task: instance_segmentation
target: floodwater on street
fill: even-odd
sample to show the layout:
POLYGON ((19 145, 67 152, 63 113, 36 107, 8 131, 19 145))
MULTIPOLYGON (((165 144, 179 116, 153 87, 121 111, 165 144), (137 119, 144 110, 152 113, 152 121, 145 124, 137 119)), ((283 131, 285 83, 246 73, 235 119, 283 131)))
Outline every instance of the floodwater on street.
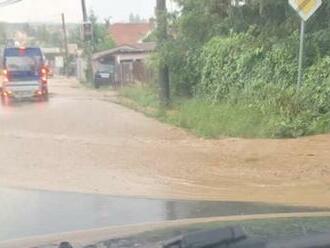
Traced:
POLYGON ((304 212, 327 211, 326 209, 294 207, 257 203, 229 202, 192 201, 159 200, 136 198, 116 197, 88 194, 22 190, 5 188, 0 188, 0 241, 35 236, 89 229, 121 225, 147 223, 169 220, 175 220, 197 218, 243 215, 260 214, 289 213, 304 212))
POLYGON ((330 166, 330 135, 325 135, 289 140, 274 140, 226 138, 215 140, 205 140, 194 136, 181 129, 168 125, 112 102, 117 97, 114 92, 106 89, 96 90, 82 86, 73 79, 57 78, 49 82, 51 98, 48 103, 32 102, 23 102, 0 108, 0 186, 46 190, 127 196, 169 199, 263 202, 279 203, 286 205, 313 206, 324 207, 330 206, 330 166))

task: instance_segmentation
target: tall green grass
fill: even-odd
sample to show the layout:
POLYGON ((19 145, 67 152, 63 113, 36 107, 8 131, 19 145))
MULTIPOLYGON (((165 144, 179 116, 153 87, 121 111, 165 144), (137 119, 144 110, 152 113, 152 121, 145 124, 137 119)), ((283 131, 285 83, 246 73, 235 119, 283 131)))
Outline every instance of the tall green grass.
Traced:
POLYGON ((276 116, 269 114, 264 114, 254 108, 245 105, 217 104, 211 104, 205 100, 195 99, 176 99, 170 108, 166 110, 160 107, 157 95, 154 89, 138 86, 132 87, 123 87, 119 92, 122 97, 128 98, 140 107, 142 107, 142 111, 149 115, 176 126, 187 129, 200 136, 210 138, 229 137, 268 137, 272 135, 271 124, 276 116))
POLYGON ((269 113, 265 114, 254 108, 249 106, 236 104, 234 105, 224 103, 222 104, 211 104, 203 100, 190 99, 183 102, 182 105, 177 106, 177 110, 176 114, 168 116, 168 121, 180 127, 188 129, 201 136, 211 138, 228 137, 268 137, 272 135, 271 125, 277 117, 269 113))
POLYGON ((119 94, 124 97, 129 98, 142 107, 147 108, 157 108, 159 107, 159 103, 157 95, 155 92, 155 90, 150 87, 142 86, 126 86, 128 87, 124 87, 119 90, 119 94))
POLYGON ((321 115, 316 107, 312 108, 306 97, 299 97, 304 94, 302 90, 299 94, 292 93, 288 90, 275 92, 263 89, 267 94, 261 97, 262 89, 257 97, 242 94, 239 98, 235 93, 235 100, 223 101, 212 103, 207 100, 198 98, 193 98, 187 99, 183 98, 175 99, 170 107, 166 109, 160 107, 157 95, 154 89, 148 87, 136 86, 132 86, 120 89, 120 95, 133 101, 138 110, 142 111, 148 115, 159 119, 164 122, 186 129, 200 136, 208 138, 233 137, 254 138, 290 138, 308 135, 326 133, 330 131, 330 116, 327 111, 321 115))

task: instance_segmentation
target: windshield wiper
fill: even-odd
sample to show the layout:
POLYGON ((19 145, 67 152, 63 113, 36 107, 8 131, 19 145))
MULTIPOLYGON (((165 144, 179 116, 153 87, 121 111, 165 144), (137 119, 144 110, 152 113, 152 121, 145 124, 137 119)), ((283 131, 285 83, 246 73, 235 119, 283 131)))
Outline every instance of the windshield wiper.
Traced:
POLYGON ((168 241, 163 244, 163 248, 330 248, 330 233, 311 235, 306 236, 292 240, 288 240, 277 242, 267 242, 264 240, 256 238, 249 238, 245 231, 240 227, 227 227, 213 230, 196 232, 184 235, 178 237, 168 241))

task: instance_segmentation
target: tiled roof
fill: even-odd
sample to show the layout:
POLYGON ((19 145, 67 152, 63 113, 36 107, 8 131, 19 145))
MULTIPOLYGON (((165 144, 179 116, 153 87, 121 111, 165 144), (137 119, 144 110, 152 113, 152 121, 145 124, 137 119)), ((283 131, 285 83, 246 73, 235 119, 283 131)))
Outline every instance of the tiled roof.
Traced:
POLYGON ((156 48, 156 43, 154 42, 144 42, 142 43, 138 43, 130 45, 130 46, 135 48, 139 50, 148 51, 146 52, 150 51, 154 51, 156 48))
POLYGON ((123 45, 125 44, 127 45, 139 43, 144 38, 151 32, 153 28, 153 24, 151 23, 115 23, 110 26, 110 31, 111 35, 117 46, 123 45))
POLYGON ((147 42, 143 43, 138 43, 130 45, 124 45, 116 47, 112 49, 93 54, 93 60, 96 60, 105 56, 113 55, 123 53, 148 53, 154 51, 156 48, 156 43, 154 42, 147 42))

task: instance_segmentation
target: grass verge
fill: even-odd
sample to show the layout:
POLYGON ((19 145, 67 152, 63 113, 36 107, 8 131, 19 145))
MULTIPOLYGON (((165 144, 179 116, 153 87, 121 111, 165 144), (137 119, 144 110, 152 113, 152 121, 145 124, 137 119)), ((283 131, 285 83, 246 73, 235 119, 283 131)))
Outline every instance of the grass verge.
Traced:
POLYGON ((157 95, 153 89, 141 86, 132 86, 119 89, 119 103, 136 110, 142 112, 148 116, 156 118, 164 122, 189 130, 199 136, 209 138, 217 138, 226 136, 235 137, 265 137, 271 135, 268 129, 271 116, 266 116, 255 110, 243 105, 216 104, 214 105, 202 100, 196 99, 175 99, 170 107, 166 109, 160 107, 157 95))
POLYGON ((286 115, 274 110, 273 104, 260 104, 262 108, 257 104, 250 104, 243 101, 234 103, 225 102, 212 104, 205 100, 196 98, 188 99, 173 99, 171 106, 165 109, 160 107, 156 91, 149 87, 141 86, 132 86, 119 89, 119 103, 144 113, 149 116, 156 118, 164 122, 186 129, 199 136, 207 138, 235 137, 248 138, 290 138, 313 134, 325 133, 329 131, 329 121, 324 121, 322 118, 312 119, 309 114, 306 118, 302 115, 297 118, 288 118, 286 115))

